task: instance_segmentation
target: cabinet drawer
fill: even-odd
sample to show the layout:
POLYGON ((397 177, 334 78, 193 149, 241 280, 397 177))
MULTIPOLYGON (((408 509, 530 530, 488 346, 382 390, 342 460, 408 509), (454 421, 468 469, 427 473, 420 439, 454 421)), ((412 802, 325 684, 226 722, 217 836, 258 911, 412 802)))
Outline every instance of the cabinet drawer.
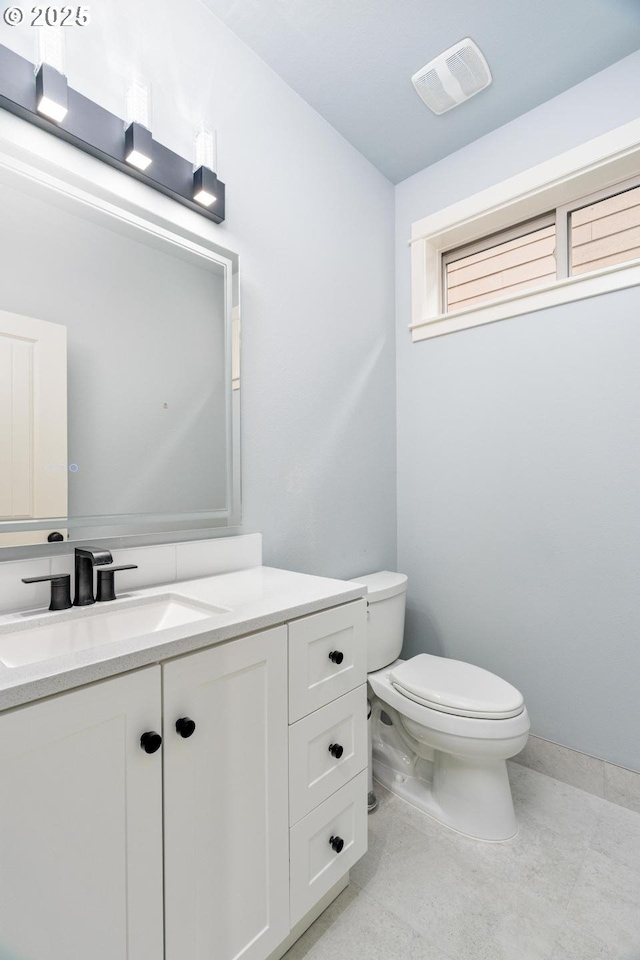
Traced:
POLYGON ((366 601, 360 600, 289 623, 289 722, 292 723, 366 682, 366 601))
POLYGON ((350 868, 363 856, 367 849, 367 798, 368 782, 366 769, 293 827, 290 832, 290 880, 291 886, 290 921, 292 928, 350 868), (339 853, 331 844, 332 838, 343 843, 339 853))
POLYGON ((347 783, 367 766, 367 728, 366 724, 367 706, 366 685, 364 684, 289 727, 290 823, 294 824, 347 783))

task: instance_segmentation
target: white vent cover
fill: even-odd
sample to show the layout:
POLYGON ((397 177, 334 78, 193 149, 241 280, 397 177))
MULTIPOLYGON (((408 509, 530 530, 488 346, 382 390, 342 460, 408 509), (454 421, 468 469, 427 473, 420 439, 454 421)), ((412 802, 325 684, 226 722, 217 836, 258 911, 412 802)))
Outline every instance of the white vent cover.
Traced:
POLYGON ((492 76, 485 57, 475 43, 469 38, 465 38, 432 60, 412 76, 412 83, 424 103, 436 114, 441 114, 456 106, 487 87, 492 81, 492 76))

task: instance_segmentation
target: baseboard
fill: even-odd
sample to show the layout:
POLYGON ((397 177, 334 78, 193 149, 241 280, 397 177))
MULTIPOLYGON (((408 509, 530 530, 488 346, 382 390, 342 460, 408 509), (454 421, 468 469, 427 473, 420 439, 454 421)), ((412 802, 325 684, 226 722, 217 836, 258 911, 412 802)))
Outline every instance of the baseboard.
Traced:
POLYGON ((630 770, 559 744, 531 735, 525 749, 512 759, 517 763, 640 813, 640 772, 630 770))

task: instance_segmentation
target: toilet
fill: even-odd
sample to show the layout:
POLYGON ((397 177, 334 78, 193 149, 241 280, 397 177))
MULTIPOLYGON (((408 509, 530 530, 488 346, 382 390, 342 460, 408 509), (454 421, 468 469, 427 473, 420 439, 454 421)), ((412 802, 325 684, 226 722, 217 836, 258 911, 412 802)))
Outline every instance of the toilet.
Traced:
POLYGON ((372 707, 373 776, 388 789, 447 826, 469 837, 489 841, 506 841, 517 834, 517 826, 505 761, 520 752, 527 742, 530 724, 522 694, 512 685, 488 671, 468 663, 422 653, 405 661, 398 658, 402 648, 407 582, 406 575, 384 571, 353 579, 367 587, 368 615, 367 633, 368 677, 372 707))

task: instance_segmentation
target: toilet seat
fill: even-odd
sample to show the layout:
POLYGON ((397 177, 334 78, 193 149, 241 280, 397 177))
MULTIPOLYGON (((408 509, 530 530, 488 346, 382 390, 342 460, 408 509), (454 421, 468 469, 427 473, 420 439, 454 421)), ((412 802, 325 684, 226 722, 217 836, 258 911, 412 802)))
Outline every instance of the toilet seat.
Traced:
POLYGON ((517 689, 501 678, 473 664, 425 654, 420 654, 407 661, 396 663, 388 674, 389 681, 396 691, 404 697, 431 710, 462 717, 486 720, 503 720, 519 716, 525 710, 523 696, 517 689))
POLYGON ((404 661, 398 660, 384 669, 368 674, 367 678, 372 691, 378 699, 394 708, 400 715, 441 733, 445 733, 456 737, 475 738, 482 740, 500 740, 529 732, 530 723, 526 707, 516 716, 499 720, 469 717, 448 713, 419 702, 404 695, 391 681, 390 673, 398 669, 404 661))

